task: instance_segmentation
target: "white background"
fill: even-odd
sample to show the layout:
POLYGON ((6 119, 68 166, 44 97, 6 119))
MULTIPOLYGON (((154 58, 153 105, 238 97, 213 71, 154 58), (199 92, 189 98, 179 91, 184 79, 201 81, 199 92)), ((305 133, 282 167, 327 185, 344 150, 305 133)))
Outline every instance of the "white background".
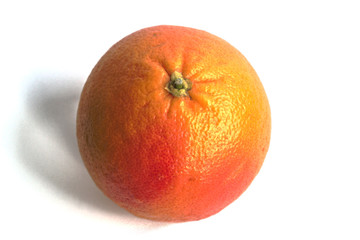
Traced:
POLYGON ((0 6, 0 98, 1 113, 0 216, 0 239, 210 239, 360 239, 360 8, 358 1, 184 1, 62 1, 1 1, 0 6), (268 95, 272 111, 273 128, 270 149, 262 169, 248 190, 236 201, 217 215, 200 221, 174 224, 154 222, 134 217, 107 199, 95 186, 83 166, 77 148, 75 134, 75 115, 81 89, 92 68, 110 46, 125 36, 139 29, 160 24, 181 25, 205 30, 221 37, 229 42, 244 54, 259 74, 268 95))

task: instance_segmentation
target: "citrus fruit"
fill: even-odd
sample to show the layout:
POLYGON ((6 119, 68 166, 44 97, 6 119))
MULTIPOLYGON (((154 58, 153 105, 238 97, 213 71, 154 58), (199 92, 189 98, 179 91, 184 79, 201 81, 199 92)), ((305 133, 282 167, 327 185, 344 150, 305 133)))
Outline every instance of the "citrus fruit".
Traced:
POLYGON ((271 122, 269 103, 263 87, 255 71, 243 55, 231 45, 220 38, 201 30, 177 26, 156 26, 137 31, 124 38, 111 47, 94 67, 84 86, 79 103, 77 119, 77 134, 79 149, 85 165, 93 180, 103 193, 120 206, 137 216, 153 220, 177 222, 199 220, 210 216, 220 211, 240 196, 250 184, 259 171, 269 147, 271 122))

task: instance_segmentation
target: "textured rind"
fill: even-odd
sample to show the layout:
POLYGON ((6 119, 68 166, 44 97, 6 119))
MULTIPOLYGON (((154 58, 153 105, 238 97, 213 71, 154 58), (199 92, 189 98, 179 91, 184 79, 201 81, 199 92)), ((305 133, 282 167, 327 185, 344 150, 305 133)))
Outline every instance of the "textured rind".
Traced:
POLYGON ((141 30, 126 37, 110 48, 93 69, 84 87, 78 109, 77 126, 77 134, 80 153, 91 176, 99 188, 112 200, 137 216, 160 221, 185 221, 198 220, 215 214, 239 197, 258 173, 265 157, 269 146, 271 125, 269 104, 263 87, 255 71, 241 53, 222 39, 203 31, 183 27, 167 26, 158 26, 141 30), (173 71, 177 71, 192 82, 192 88, 189 92, 190 97, 176 98, 164 89, 173 71))

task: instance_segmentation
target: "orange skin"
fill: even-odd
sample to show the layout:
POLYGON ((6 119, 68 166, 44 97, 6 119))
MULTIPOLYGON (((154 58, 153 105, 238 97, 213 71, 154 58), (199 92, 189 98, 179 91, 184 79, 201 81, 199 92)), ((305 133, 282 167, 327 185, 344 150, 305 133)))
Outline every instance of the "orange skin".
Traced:
POLYGON ((170 26, 158 26, 140 30, 126 37, 110 48, 93 69, 84 87, 78 109, 77 126, 77 134, 79 147, 84 163, 97 186, 112 200, 135 215, 148 219, 177 222, 199 220, 217 213, 240 196, 250 184, 259 171, 269 147, 271 125, 269 104, 263 86, 254 70, 242 54, 225 41, 206 32, 189 28, 170 26), (192 83, 192 87, 187 96, 176 97, 165 88, 174 72, 178 72, 192 83))

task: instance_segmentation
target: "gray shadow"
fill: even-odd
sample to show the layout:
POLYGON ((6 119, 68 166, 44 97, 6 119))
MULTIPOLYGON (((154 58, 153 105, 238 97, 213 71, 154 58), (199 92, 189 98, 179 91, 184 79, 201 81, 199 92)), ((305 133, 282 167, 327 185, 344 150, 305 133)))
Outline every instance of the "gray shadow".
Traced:
POLYGON ((43 77, 39 77, 32 81, 32 86, 25 86, 26 101, 25 105, 24 118, 20 123, 18 135, 17 150, 23 165, 27 171, 31 172, 37 179, 48 186, 56 193, 66 197, 74 204, 84 206, 93 210, 99 211, 115 216, 119 216, 121 222, 133 225, 140 224, 142 229, 146 228, 150 229, 156 227, 164 226, 165 223, 151 221, 139 218, 134 216, 118 206, 105 196, 96 186, 90 177, 81 159, 78 149, 76 137, 76 114, 77 106, 84 81, 76 79, 59 79, 43 77))

